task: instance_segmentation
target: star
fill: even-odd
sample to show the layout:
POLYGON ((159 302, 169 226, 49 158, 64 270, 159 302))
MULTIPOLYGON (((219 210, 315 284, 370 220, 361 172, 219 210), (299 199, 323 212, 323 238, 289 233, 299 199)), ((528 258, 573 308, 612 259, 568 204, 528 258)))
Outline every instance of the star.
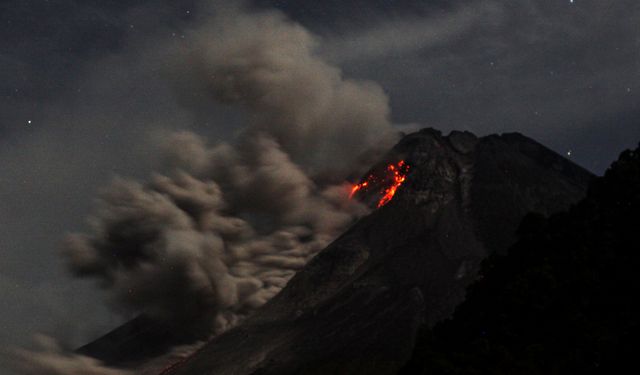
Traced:
POLYGON ((31 120, 27 120, 27 124, 31 124, 33 122, 31 120))

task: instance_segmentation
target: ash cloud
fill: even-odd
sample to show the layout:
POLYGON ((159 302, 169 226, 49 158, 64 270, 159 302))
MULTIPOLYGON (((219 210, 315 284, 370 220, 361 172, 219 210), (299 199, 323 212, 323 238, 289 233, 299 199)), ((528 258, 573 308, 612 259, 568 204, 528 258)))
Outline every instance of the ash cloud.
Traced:
POLYGON ((265 12, 258 15, 226 10, 213 22, 204 26, 193 36, 195 47, 191 56, 193 67, 191 82, 199 82, 217 99, 223 102, 242 106, 251 113, 250 125, 246 132, 250 134, 264 133, 275 140, 293 161, 304 167, 307 172, 315 175, 323 173, 342 177, 352 169, 359 156, 376 144, 392 138, 388 98, 379 85, 369 81, 356 81, 343 78, 340 69, 327 63, 316 55, 318 40, 303 27, 294 23, 278 12, 265 12))
POLYGON ((280 291, 291 277, 311 258, 366 211, 362 205, 348 200, 348 186, 343 179, 353 173, 363 155, 393 139, 387 97, 377 84, 343 79, 340 70, 315 56, 315 38, 303 28, 275 12, 247 14, 228 10, 198 29, 190 53, 188 74, 193 82, 203 82, 213 99, 241 106, 251 113, 249 123, 233 143, 221 143, 211 146, 198 135, 186 131, 173 134, 163 141, 167 170, 144 183, 118 178, 102 192, 88 233, 68 235, 64 252, 71 270, 78 277, 95 278, 107 292, 111 306, 126 312, 143 312, 194 339, 221 332, 237 323, 280 291))

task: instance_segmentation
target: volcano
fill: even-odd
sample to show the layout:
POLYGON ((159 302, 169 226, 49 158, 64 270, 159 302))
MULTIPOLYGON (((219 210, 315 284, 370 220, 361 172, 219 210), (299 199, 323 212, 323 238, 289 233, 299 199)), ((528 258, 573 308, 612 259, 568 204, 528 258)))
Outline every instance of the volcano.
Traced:
MULTIPOLYGON (((360 199, 372 208, 372 212, 357 222, 297 273, 280 293, 238 326, 214 338, 185 360, 166 369, 163 374, 179 375, 236 374, 396 374, 411 356, 418 330, 424 325, 430 326, 450 316, 465 297, 465 289, 477 279, 481 262, 492 252, 503 253, 514 242, 516 229, 526 213, 537 212, 546 215, 565 209, 582 198, 593 175, 535 141, 516 133, 478 137, 468 132, 453 132, 446 136, 431 128, 405 136, 353 186, 352 199, 360 199)), ((157 355, 174 343, 180 336, 142 318, 138 318, 78 351, 120 367, 157 355)))

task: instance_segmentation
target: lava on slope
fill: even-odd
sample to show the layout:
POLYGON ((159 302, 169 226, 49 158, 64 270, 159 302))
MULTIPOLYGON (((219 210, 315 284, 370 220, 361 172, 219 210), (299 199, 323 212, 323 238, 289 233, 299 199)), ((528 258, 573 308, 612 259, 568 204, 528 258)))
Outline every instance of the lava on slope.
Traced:
POLYGON ((379 193, 380 197, 377 204, 377 209, 388 203, 394 196, 397 190, 406 179, 410 166, 403 160, 401 160, 396 163, 392 163, 387 166, 381 176, 377 176, 375 173, 371 173, 361 182, 353 186, 349 197, 352 198, 357 194, 374 189, 381 185, 381 189, 379 193))

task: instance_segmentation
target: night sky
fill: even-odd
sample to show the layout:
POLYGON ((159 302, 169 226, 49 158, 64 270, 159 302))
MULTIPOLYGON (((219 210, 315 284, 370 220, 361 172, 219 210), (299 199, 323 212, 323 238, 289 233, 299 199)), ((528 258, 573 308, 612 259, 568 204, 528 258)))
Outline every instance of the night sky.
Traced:
MULTIPOLYGON (((71 280, 57 254, 65 232, 82 230, 98 190, 115 175, 145 177, 159 164, 156 140, 169 130, 190 129, 214 141, 229 139, 242 125, 245 113, 213 102, 169 63, 186 54, 185 42, 214 11, 209 2, 183 1, 13 0, 0 3, 0 275, 0 347, 26 344, 36 331, 52 334, 73 347, 117 325, 124 318, 109 311, 93 284, 71 280)), ((529 136, 600 175, 622 150, 640 142, 640 1, 560 0, 355 1, 261 1, 247 4, 256 8, 278 8, 318 36, 317 53, 343 70, 345 77, 371 80, 380 83, 390 98, 393 122, 400 127, 431 126, 443 131, 468 130, 480 135, 517 131, 529 136)))

